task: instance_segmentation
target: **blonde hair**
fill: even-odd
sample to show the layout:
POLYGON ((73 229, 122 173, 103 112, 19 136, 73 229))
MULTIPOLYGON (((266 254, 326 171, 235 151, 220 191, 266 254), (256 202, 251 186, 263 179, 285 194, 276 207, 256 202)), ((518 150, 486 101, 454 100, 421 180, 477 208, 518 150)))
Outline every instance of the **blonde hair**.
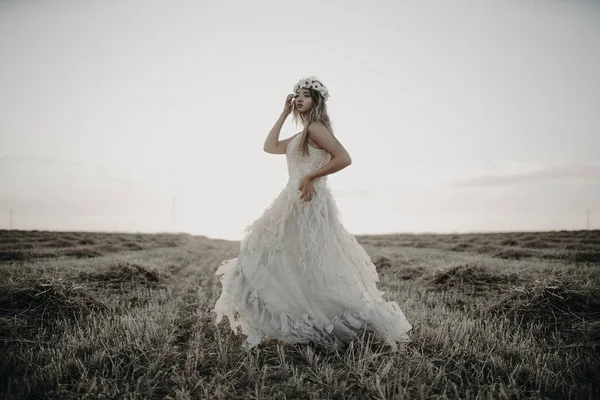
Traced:
POLYGON ((308 89, 312 100, 313 104, 309 112, 304 114, 298 112, 295 106, 292 111, 293 119, 297 125, 299 121, 305 126, 302 132, 299 152, 304 155, 308 155, 308 129, 311 123, 318 122, 322 123, 333 135, 333 132, 330 119, 327 113, 327 109, 325 101, 321 94, 317 91, 312 89, 308 89))

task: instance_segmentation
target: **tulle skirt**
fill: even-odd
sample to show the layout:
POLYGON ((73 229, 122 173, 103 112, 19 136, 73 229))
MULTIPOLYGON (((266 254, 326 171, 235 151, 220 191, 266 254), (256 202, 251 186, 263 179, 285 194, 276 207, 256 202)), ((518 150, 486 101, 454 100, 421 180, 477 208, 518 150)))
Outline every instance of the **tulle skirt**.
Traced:
POLYGON ((384 292, 377 289, 378 275, 370 257, 354 237, 343 227, 338 209, 328 185, 322 181, 315 183, 316 194, 310 202, 300 200, 296 181, 291 180, 259 218, 245 229, 238 257, 224 261, 216 271, 222 285, 222 292, 214 307, 217 325, 226 315, 233 331, 238 333, 238 327, 246 337, 244 348, 251 349, 269 338, 292 343, 315 342, 331 349, 341 349, 367 330, 396 350, 398 342, 407 342, 411 325, 396 302, 383 300, 384 292))

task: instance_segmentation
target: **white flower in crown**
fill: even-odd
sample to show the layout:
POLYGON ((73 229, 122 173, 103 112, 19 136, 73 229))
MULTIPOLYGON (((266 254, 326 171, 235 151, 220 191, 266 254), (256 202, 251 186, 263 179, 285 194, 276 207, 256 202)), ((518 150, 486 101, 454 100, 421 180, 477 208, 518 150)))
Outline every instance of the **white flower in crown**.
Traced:
POLYGON ((328 89, 314 76, 310 76, 301 78, 294 87, 294 94, 301 88, 307 88, 312 89, 319 92, 323 97, 325 101, 330 97, 328 89))

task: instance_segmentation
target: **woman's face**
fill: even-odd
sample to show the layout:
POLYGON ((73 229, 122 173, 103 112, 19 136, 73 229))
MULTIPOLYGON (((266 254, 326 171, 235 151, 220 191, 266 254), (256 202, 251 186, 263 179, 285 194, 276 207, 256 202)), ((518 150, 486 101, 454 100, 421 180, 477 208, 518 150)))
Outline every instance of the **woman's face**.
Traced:
POLYGON ((313 101, 310 95, 309 89, 302 88, 296 93, 295 104, 297 111, 301 113, 305 113, 309 111, 313 106, 313 101))

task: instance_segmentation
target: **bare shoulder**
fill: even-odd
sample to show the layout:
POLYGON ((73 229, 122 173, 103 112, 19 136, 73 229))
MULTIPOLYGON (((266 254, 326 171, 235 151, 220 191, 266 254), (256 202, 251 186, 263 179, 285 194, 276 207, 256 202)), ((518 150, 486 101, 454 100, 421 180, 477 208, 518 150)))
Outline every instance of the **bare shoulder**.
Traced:
POLYGON ((278 143, 274 148, 270 149, 264 149, 267 153, 274 154, 286 154, 288 145, 295 137, 299 135, 299 133, 296 134, 283 140, 278 141, 278 143))
POLYGON ((308 132, 308 139, 310 144, 318 148, 322 148, 320 142, 324 140, 328 140, 334 139, 332 140, 338 141, 337 140, 330 130, 323 124, 319 122, 314 122, 309 125, 308 132))
POLYGON ((329 135, 333 136, 332 132, 322 123, 317 121, 318 122, 314 122, 310 123, 308 130, 309 134, 309 136, 318 135, 329 135))

